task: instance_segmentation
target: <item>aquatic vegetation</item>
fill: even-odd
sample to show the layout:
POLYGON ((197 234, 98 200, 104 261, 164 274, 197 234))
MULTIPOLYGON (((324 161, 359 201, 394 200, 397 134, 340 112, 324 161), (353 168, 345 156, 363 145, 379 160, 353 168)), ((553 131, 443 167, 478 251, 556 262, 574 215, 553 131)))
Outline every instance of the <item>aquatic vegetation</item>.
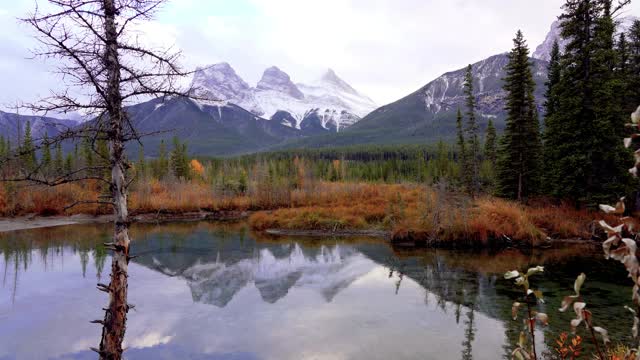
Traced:
POLYGON ((508 280, 513 279, 516 286, 522 288, 522 295, 521 302, 517 301, 512 304, 512 314, 513 320, 517 320, 520 307, 526 306, 526 317, 523 321, 525 330, 521 332, 517 346, 512 353, 512 357, 519 359, 537 359, 537 353, 535 343, 535 329, 536 323, 546 326, 548 323, 548 314, 534 310, 536 305, 544 302, 542 291, 531 288, 529 278, 544 271, 543 266, 537 266, 528 269, 525 273, 514 270, 505 273, 504 278, 508 280), (527 345, 527 337, 526 333, 528 333, 530 346, 527 345))

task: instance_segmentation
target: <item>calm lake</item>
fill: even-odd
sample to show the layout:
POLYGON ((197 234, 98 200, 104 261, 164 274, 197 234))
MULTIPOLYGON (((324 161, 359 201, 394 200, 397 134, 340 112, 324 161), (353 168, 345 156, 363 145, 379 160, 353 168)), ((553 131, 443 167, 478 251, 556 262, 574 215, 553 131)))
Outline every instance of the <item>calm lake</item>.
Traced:
MULTIPOLYGON (((558 313, 561 298, 572 293, 574 278, 583 270, 588 276, 582 293, 594 316, 594 323, 607 328, 615 340, 629 341, 632 319, 623 306, 630 303, 630 283, 621 264, 604 259, 597 249, 578 248, 524 253, 513 249, 496 253, 471 253, 434 250, 395 250, 383 240, 362 238, 320 239, 272 237, 251 233, 244 224, 188 223, 153 226, 134 225, 132 253, 139 256, 130 262, 129 298, 135 309, 130 311, 125 342, 127 359, 293 359, 497 359, 509 357, 523 324, 511 319, 511 304, 518 295, 511 282, 502 278, 504 271, 544 264, 546 273, 532 279, 532 286, 543 290, 547 302, 540 309, 550 314, 550 326, 538 331, 539 346, 553 353, 553 340, 561 331, 568 331, 573 313, 558 313)), ((110 240, 110 225, 79 225, 0 234, 0 359, 93 359, 97 357, 89 348, 98 346, 101 328, 89 321, 102 318, 108 295, 95 289, 98 282, 108 282, 111 259, 101 244, 110 240)), ((586 338, 584 327, 577 331, 586 338)))

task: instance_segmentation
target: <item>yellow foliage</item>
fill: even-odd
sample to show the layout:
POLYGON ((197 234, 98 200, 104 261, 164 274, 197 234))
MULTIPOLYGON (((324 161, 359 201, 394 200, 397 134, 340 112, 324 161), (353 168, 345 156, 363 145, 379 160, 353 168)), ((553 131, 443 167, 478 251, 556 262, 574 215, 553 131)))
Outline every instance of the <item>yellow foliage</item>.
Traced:
POLYGON ((192 159, 190 163, 191 171, 192 169, 193 173, 201 176, 204 174, 204 168, 202 164, 196 159, 192 159))

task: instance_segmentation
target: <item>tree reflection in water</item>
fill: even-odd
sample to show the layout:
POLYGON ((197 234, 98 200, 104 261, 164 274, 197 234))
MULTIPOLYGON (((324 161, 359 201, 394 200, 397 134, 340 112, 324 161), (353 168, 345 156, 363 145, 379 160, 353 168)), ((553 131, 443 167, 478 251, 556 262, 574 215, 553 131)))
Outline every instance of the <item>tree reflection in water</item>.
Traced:
MULTIPOLYGON (((411 287, 417 286, 423 291, 426 308, 434 298, 441 312, 450 314, 452 325, 461 330, 462 359, 472 359, 476 346, 479 315, 502 321, 505 336, 504 355, 511 353, 510 343, 514 345, 522 325, 509 319, 513 294, 509 283, 502 281, 502 273, 513 268, 525 268, 530 264, 545 264, 549 275, 540 278, 540 288, 545 288, 548 304, 559 303, 563 290, 572 283, 574 275, 571 269, 580 269, 585 249, 524 253, 510 251, 495 253, 467 253, 437 250, 400 250, 391 248, 383 241, 372 239, 297 239, 264 237, 248 232, 243 224, 224 225, 203 223, 157 226, 136 225, 132 230, 138 257, 132 263, 186 283, 194 302, 226 308, 243 289, 255 289, 264 303, 277 304, 295 288, 311 289, 318 292, 326 303, 332 303, 337 296, 371 271, 371 264, 385 267, 391 291, 398 296, 410 293, 411 287)), ((11 289, 13 302, 20 289, 20 277, 36 259, 50 272, 62 267, 66 256, 77 256, 81 267, 81 276, 86 277, 91 263, 99 281, 109 255, 101 245, 111 237, 108 226, 75 226, 0 235, 0 250, 3 256, 3 288, 11 289)), ((548 332, 552 335, 565 329, 563 320, 554 323, 553 318, 548 332)), ((605 263, 596 275, 609 282, 605 263)), ((596 277, 589 285, 600 286, 596 277)), ((599 312, 600 316, 616 316, 611 314, 599 312)), ((587 254, 590 264, 595 261, 587 254)), ((624 334, 629 331, 623 326, 624 334)))

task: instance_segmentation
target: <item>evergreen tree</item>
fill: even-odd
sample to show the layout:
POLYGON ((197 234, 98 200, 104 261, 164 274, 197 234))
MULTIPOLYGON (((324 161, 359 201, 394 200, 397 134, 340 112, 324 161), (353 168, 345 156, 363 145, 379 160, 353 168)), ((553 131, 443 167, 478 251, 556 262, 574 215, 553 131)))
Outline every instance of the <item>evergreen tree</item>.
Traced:
POLYGON ((551 117, 547 117, 545 133, 545 161, 549 166, 547 184, 552 195, 572 200, 579 204, 594 204, 613 193, 622 194, 628 178, 625 169, 625 152, 617 137, 624 131, 624 117, 620 117, 619 103, 616 99, 616 78, 614 72, 616 60, 613 37, 615 29, 611 14, 611 0, 566 0, 561 17, 561 36, 568 41, 564 53, 560 58, 561 77, 552 94, 557 102, 557 107, 551 117))
POLYGON ((548 78, 545 84, 546 88, 545 95, 545 119, 552 117, 557 110, 558 106, 558 99, 555 93, 557 90, 557 86, 560 82, 561 71, 560 64, 560 51, 558 42, 556 40, 552 46, 552 50, 550 54, 550 59, 548 67, 548 78))
MULTIPOLYGON (((90 139, 85 139, 83 143, 82 152, 82 153, 84 160, 84 166, 88 168, 91 168, 95 166, 94 157, 93 145, 90 139)), ((88 172, 92 172, 91 170, 88 172)))
POLYGON ((22 166, 27 172, 34 172, 37 163, 35 150, 31 133, 31 126, 29 121, 26 121, 25 131, 22 144, 20 149, 22 166))
POLYGON ((628 95, 629 99, 625 106, 624 111, 626 115, 625 118, 636 109, 640 100, 640 20, 635 20, 628 32, 627 40, 628 62, 628 73, 627 82, 629 91, 628 95))
POLYGON ((64 168, 64 162, 62 148, 60 141, 56 145, 56 147, 54 157, 53 166, 55 175, 59 176, 63 174, 64 168))
POLYGON ((157 178, 161 179, 167 176, 169 171, 169 161, 167 157, 167 152, 166 145, 164 141, 165 140, 161 140, 159 148, 158 169, 156 176, 157 178))
MULTIPOLYGON (((461 169, 467 169, 467 160, 466 141, 464 132, 463 127, 463 117, 461 112, 458 107, 457 114, 456 125, 457 129, 457 133, 458 161, 461 169)), ((464 187, 468 187, 470 175, 468 171, 463 170, 461 174, 461 180, 464 187)))
POLYGON ((6 157, 8 152, 8 151, 6 148, 6 144, 4 136, 0 136, 0 158, 6 157))
POLYGON ((467 109, 466 113, 467 119, 467 125, 465 131, 468 144, 466 156, 467 160, 466 164, 469 168, 462 171, 469 171, 468 191, 474 196, 479 193, 480 189, 479 163, 480 161, 480 145, 478 133, 479 129, 476 119, 475 110, 475 97, 473 93, 473 83, 472 66, 468 65, 464 80, 464 93, 466 100, 466 105, 467 109))
POLYGON ((501 196, 521 201, 538 192, 540 171, 539 164, 541 148, 539 134, 539 125, 534 95, 535 87, 529 60, 529 51, 521 31, 518 31, 513 41, 514 46, 509 55, 509 62, 506 66, 506 75, 504 89, 507 93, 505 109, 507 113, 506 124, 498 152, 498 159, 496 173, 496 192, 501 196))
POLYGON ((80 153, 79 144, 77 143, 74 144, 74 149, 72 158, 73 162, 73 168, 78 169, 80 164, 80 153))
POLYGON ((52 161, 50 145, 48 135, 45 131, 45 134, 42 143, 42 149, 41 170, 46 173, 50 170, 51 162, 52 161))
POLYGON ((68 153, 65 159, 64 166, 64 173, 68 174, 72 172, 74 169, 74 158, 72 154, 70 153, 68 153))
POLYGON ((634 109, 633 89, 631 85, 633 76, 631 72, 629 47, 625 33, 620 33, 616 45, 616 55, 615 74, 618 88, 617 92, 619 103, 618 107, 622 114, 629 113, 636 109, 634 109))
POLYGON ((144 150, 143 146, 139 147, 138 155, 138 159, 136 165, 136 176, 140 179, 144 179, 146 176, 146 165, 144 151, 144 150))
MULTIPOLYGON (((97 166, 102 167, 102 176, 109 179, 110 174, 109 153, 109 149, 107 141, 103 139, 98 139, 96 142, 96 151, 98 156, 96 164, 97 166)), ((99 170, 96 172, 98 173, 101 171, 99 170)))
POLYGON ((484 155, 487 160, 495 167, 497 152, 497 136, 496 129, 491 119, 490 119, 488 123, 486 132, 485 141, 484 155))
POLYGON ((187 155, 187 148, 186 143, 181 143, 177 137, 173 137, 173 149, 171 153, 171 157, 170 161, 173 174, 176 178, 183 179, 190 179, 191 175, 189 163, 187 155))
POLYGON ((625 136, 625 121, 631 113, 626 113, 623 108, 623 102, 626 86, 626 80, 622 79, 618 70, 620 57, 615 43, 615 31, 616 27, 612 14, 612 2, 608 0, 601 0, 598 5, 600 11, 595 21, 594 31, 592 64, 593 68, 593 80, 594 128, 595 134, 594 138, 597 142, 592 143, 592 149, 602 150, 592 153, 593 177, 592 181, 594 202, 606 201, 612 194, 624 195, 626 185, 630 183, 630 178, 625 165, 631 161, 630 156, 619 140, 625 136))

